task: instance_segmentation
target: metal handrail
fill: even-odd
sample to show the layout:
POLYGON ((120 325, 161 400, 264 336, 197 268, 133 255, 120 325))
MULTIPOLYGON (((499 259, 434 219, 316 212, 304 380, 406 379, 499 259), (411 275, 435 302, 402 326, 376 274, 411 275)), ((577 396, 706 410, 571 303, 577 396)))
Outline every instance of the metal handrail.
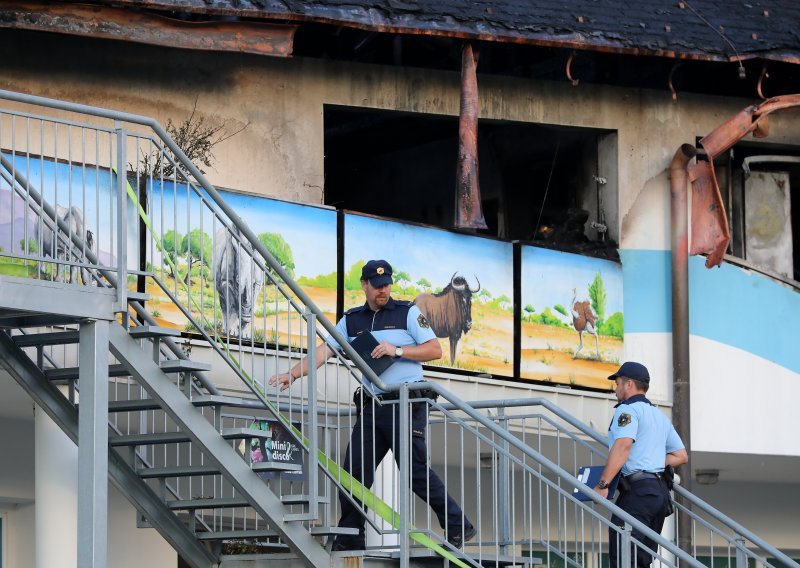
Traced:
POLYGON ((386 385, 362 359, 302 288, 288 275, 274 257, 232 207, 225 202, 216 189, 192 162, 158 122, 153 118, 75 103, 0 89, 0 98, 23 103, 136 124, 151 128, 162 142, 167 146, 205 190, 215 203, 229 218, 249 243, 262 257, 290 289, 317 318, 324 328, 338 343, 351 360, 358 361, 359 368, 370 381, 385 391, 398 391, 398 386, 386 385))
MULTIPOLYGON (((8 100, 140 125, 150 128, 198 183, 244 238, 251 249, 259 254, 270 268, 321 324, 368 380, 384 391, 401 391, 408 386, 398 385, 386 385, 366 364, 305 292, 284 270, 269 251, 176 144, 158 122, 152 118, 30 95, 0 90, 0 97, 8 100)), ((593 502, 614 514, 690 565, 703 565, 667 539, 656 533, 578 480, 573 475, 478 412, 476 408, 492 406, 543 406, 576 429, 599 443, 605 443, 606 438, 545 399, 520 399, 513 401, 486 401, 474 404, 466 403, 436 383, 425 382, 417 385, 431 389, 449 402, 441 408, 461 411, 510 446, 521 452, 571 487, 589 496, 593 502)), ((789 558, 681 487, 678 492, 707 513, 727 524, 739 534, 790 565, 799 566, 789 558)), ((36 202, 85 255, 95 265, 98 260, 77 234, 72 231, 39 196, 36 202)), ((29 195, 37 195, 24 178, 15 170, 18 183, 23 183, 29 195)), ((145 309, 137 309, 137 315, 150 323, 155 322, 145 309)), ((113 274, 106 270, 99 269, 112 286, 117 285, 113 274)), ((7 171, 15 171, 4 156, 0 156, 7 171)), ((213 384, 204 380, 204 385, 211 393, 216 394, 213 384)), ((266 405, 262 395, 254 389, 254 394, 266 405)), ((214 341, 204 333, 213 346, 214 341)), ((497 447, 498 452, 504 452, 503 448, 497 447)), ((190 320, 192 314, 186 313, 190 320)), ((228 361, 235 370, 240 371, 228 361)))
MULTIPOLYGON (((726 525, 737 535, 745 538, 766 552, 787 565, 800 568, 800 564, 740 524, 683 487, 676 483, 673 490, 689 502, 716 520, 726 525)), ((542 398, 521 398, 508 400, 491 400, 466 403, 473 408, 495 408, 541 406, 547 409, 559 418, 574 427, 585 435, 590 437, 601 444, 603 448, 607 448, 608 438, 546 399, 542 398)), ((589 449, 603 457, 607 457, 608 453, 593 448, 589 449)), ((445 409, 456 409, 461 407, 455 404, 441 405, 445 409)), ((573 433, 567 430, 560 430, 569 436, 573 436, 573 433)))

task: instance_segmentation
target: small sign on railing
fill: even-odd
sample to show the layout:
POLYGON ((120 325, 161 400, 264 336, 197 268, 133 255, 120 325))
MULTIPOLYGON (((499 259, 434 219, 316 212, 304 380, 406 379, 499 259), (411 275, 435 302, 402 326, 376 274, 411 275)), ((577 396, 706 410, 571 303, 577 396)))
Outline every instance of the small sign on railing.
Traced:
MULTIPOLYGON (((265 420, 255 420, 249 428, 271 432, 271 438, 251 438, 250 459, 251 464, 258 463, 272 463, 276 465, 276 470, 270 471, 259 471, 258 476, 265 480, 277 479, 304 480, 306 476, 302 449, 298 443, 291 435, 285 426, 276 420, 263 419, 265 420), (296 466, 300 469, 280 470, 279 466, 287 464, 296 466)), ((301 423, 293 423, 293 427, 300 431, 301 423)))

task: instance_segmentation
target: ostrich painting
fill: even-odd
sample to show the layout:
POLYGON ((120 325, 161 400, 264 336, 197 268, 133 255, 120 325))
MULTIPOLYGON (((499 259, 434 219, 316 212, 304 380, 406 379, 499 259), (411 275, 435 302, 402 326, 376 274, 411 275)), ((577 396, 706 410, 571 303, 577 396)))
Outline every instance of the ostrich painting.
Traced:
POLYGON ((595 335, 596 349, 596 359, 600 360, 598 333, 596 327, 597 317, 591 308, 591 304, 589 300, 577 301, 577 294, 576 289, 573 289, 573 297, 570 303, 574 329, 579 333, 579 345, 572 358, 576 359, 583 346, 583 333, 589 333, 595 335))

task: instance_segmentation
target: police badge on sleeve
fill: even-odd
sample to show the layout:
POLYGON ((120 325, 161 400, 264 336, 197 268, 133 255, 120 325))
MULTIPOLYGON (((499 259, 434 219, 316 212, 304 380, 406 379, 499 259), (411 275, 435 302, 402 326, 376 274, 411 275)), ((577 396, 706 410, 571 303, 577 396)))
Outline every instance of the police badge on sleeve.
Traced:
POLYGON ((624 427, 630 424, 631 422, 631 415, 627 413, 621 413, 618 418, 618 427, 624 427))
POLYGON ((430 325, 428 321, 423 314, 420 314, 417 319, 418 323, 421 328, 426 328, 424 329, 430 328, 430 325))

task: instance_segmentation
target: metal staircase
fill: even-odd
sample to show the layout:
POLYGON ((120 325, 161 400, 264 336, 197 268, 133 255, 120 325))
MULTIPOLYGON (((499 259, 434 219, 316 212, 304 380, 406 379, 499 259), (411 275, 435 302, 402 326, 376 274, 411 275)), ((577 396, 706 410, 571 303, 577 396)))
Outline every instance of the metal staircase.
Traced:
MULTIPOLYGON (((190 566, 314 566, 375 565, 528 566, 532 565, 603 566, 609 529, 634 548, 642 546, 630 529, 649 530, 574 478, 577 466, 605 461, 604 438, 568 414, 540 400, 467 403, 434 383, 425 385, 440 395, 438 400, 418 399, 404 386, 391 404, 400 413, 401 437, 396 470, 384 462, 380 490, 362 487, 340 468, 356 416, 349 399, 362 374, 381 384, 319 310, 155 121, 142 117, 2 91, 0 97, 16 108, 0 112, 0 189, 11 193, 12 216, 34 221, 35 232, 24 222, 10 241, 22 244, 0 253, 17 274, 0 277, 0 364, 85 452, 79 456, 95 479, 108 475, 140 512, 142 525, 155 527, 190 566), (411 404, 425 405, 430 417, 428 455, 446 485, 478 529, 477 538, 459 550, 449 545, 426 505, 411 494, 408 422, 411 404), (197 254, 202 265, 219 245, 237 253, 234 268, 257 305, 229 301, 188 268, 180 278, 174 233, 200 234, 197 254), (330 552, 331 536, 347 532, 337 527, 339 498, 351 500, 363 513, 371 530, 366 552, 330 552), (270 375, 286 369, 332 336, 345 348, 328 363, 284 393, 268 383, 270 375), (156 296, 185 318, 187 334, 158 322, 156 296), (67 188, 48 180, 47 172, 60 163, 69 173, 67 188), (96 213, 79 218, 62 213, 75 207, 96 213), (608 526, 611 512, 628 522, 624 528, 608 526), (577 501, 574 490, 584 491, 593 500, 577 501), (75 118, 44 116, 52 110, 75 118), (296 459, 278 459, 283 448, 296 459), (229 554, 241 543, 244 555, 229 554)), ((678 514, 691 517, 693 548, 681 551, 671 539, 650 533, 660 548, 652 552, 663 566, 703 566, 697 556, 734 563, 800 567, 797 563, 681 488, 678 514)), ((79 489, 79 500, 92 501, 91 485, 79 489)), ((94 537, 103 529, 91 522, 94 537)))

